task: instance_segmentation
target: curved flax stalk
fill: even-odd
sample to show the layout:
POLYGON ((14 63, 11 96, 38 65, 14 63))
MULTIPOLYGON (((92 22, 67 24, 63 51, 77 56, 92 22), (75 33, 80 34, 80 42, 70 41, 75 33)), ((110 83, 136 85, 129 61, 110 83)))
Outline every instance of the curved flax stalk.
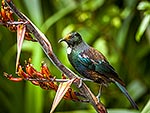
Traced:
MULTIPOLYGON (((48 57, 59 70, 66 75, 71 79, 72 78, 76 78, 76 81, 75 79, 74 84, 78 87, 80 83, 80 77, 79 77, 76 75, 70 70, 63 65, 58 59, 54 53, 52 49, 52 47, 50 43, 44 34, 29 20, 24 14, 19 11, 18 10, 13 3, 12 0, 5 0, 5 1, 7 4, 16 15, 21 19, 23 19, 21 20, 28 23, 26 25, 28 30, 32 33, 33 33, 33 34, 42 47, 42 49, 43 49, 45 53, 48 57)), ((84 82, 81 87, 80 86, 79 90, 86 99, 89 100, 89 101, 93 106, 98 113, 107 113, 106 109, 105 108, 102 103, 98 102, 97 98, 94 95, 86 85, 84 82)))

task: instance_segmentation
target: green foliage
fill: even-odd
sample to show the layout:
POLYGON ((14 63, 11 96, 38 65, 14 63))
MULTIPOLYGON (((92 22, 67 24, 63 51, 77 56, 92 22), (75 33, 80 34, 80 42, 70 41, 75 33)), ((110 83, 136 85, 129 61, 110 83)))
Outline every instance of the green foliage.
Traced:
POLYGON ((141 38, 146 29, 149 25, 150 19, 150 2, 144 1, 142 3, 141 1, 137 7, 138 10, 140 10, 144 11, 144 15, 145 15, 141 22, 136 34, 136 41, 140 41, 141 38))
POLYGON ((149 109, 150 103, 150 99, 144 108, 141 113, 149 113, 150 111, 150 107, 149 109))
MULTIPOLYGON (((142 113, 149 113, 149 102, 146 106, 147 101, 149 100, 150 82, 150 68, 150 29, 149 25, 150 17, 150 2, 139 2, 136 0, 123 0, 125 1, 115 0, 108 1, 102 0, 64 0, 31 0, 33 1, 25 0, 20 1, 16 0, 13 0, 17 7, 35 23, 48 38, 52 44, 54 51, 60 60, 69 68, 73 70, 67 59, 66 52, 66 45, 58 44, 58 40, 71 31, 76 31, 80 32, 86 42, 93 46, 106 55, 107 58, 115 68, 119 75, 124 81, 127 86, 127 89, 138 105, 142 113)), ((3 77, 3 72, 7 72, 15 75, 16 46, 16 33, 9 32, 5 27, 0 26, 0 71, 0 113, 34 113, 32 112, 41 113, 48 113, 50 109, 55 93, 52 91, 45 91, 27 82, 15 83, 10 81, 3 77)), ((110 107, 109 113, 125 112, 126 113, 138 113, 137 111, 129 110, 130 104, 116 86, 111 84, 109 87, 103 89, 103 91, 101 99, 103 103, 109 110, 110 107)), ((49 65, 51 72, 58 78, 62 77, 60 73, 54 65, 48 60, 38 43, 24 41, 21 57, 21 64, 31 56, 33 65, 39 70, 41 61, 45 61, 49 65)), ((90 104, 79 103, 63 100, 56 110, 56 112, 88 112, 95 112, 90 104)), ((87 84, 96 95, 98 91, 98 84, 88 82, 87 84)))

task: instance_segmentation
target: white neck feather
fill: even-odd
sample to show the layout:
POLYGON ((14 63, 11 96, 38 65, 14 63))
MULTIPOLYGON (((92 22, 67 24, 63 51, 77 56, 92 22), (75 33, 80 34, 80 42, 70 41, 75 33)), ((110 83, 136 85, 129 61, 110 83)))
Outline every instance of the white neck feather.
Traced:
POLYGON ((67 49, 67 54, 70 54, 72 50, 71 46, 70 48, 69 46, 67 49))

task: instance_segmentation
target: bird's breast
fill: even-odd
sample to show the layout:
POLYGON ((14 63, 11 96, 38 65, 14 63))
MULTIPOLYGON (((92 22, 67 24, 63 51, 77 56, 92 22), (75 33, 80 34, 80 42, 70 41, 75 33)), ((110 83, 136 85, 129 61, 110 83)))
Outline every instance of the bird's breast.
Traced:
POLYGON ((82 65, 78 58, 78 53, 76 51, 72 50, 70 53, 69 55, 68 53, 68 58, 72 66, 81 74, 81 70, 85 70, 87 68, 83 65, 82 65))
POLYGON ((80 62, 78 56, 79 58, 79 54, 75 51, 73 49, 69 55, 68 53, 68 58, 71 64, 75 69, 78 73, 87 78, 92 79, 89 77, 91 77, 89 72, 90 70, 84 65, 80 62))
POLYGON ((78 73, 86 78, 90 79, 98 83, 101 83, 106 84, 106 83, 111 81, 109 80, 108 79, 108 78, 104 76, 102 76, 97 72, 93 70, 92 70, 87 66, 86 66, 82 63, 81 62, 79 59, 80 54, 79 56, 80 53, 82 53, 75 50, 73 48, 70 54, 68 54, 68 58, 71 64, 75 69, 78 73))

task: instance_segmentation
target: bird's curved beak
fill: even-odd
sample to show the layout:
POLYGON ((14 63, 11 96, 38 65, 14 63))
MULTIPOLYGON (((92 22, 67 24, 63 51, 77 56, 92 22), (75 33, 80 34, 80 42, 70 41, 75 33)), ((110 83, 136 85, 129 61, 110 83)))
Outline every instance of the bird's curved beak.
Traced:
POLYGON ((66 40, 63 38, 59 40, 58 43, 60 43, 66 40))
POLYGON ((58 41, 58 43, 60 43, 64 41, 66 42, 70 39, 71 35, 72 34, 69 34, 67 35, 63 38, 58 41))

